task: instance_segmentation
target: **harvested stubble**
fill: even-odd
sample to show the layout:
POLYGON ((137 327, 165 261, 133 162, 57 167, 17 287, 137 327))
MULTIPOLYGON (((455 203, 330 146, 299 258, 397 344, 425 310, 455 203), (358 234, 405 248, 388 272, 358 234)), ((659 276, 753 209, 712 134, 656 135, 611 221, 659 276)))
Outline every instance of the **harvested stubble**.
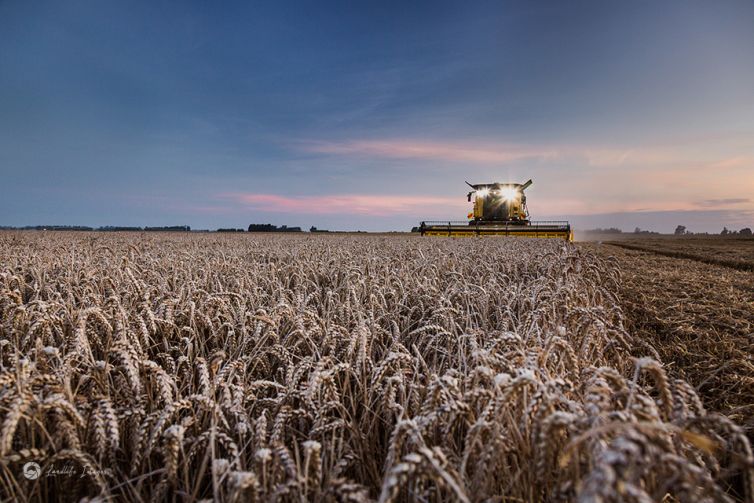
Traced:
POLYGON ((444 500, 449 501, 649 501, 675 497, 682 501, 727 501, 726 480, 743 475, 751 485, 752 457, 749 442, 735 423, 706 411, 689 384, 668 378, 652 349, 627 333, 617 299, 619 271, 612 262, 559 241, 495 240, 422 240, 408 237, 288 236, 51 235, 0 234, 1 420, 2 496, 29 499, 114 496, 130 500, 201 499, 292 501, 444 500), (45 471, 63 462, 85 468, 87 477, 43 476, 34 481, 23 479, 20 467, 30 458, 41 462, 45 471))
POLYGON ((633 334, 650 342, 657 350, 669 373, 684 379, 695 386, 708 409, 723 413, 744 427, 750 439, 754 439, 754 273, 706 264, 698 261, 661 257, 633 250, 627 251, 608 246, 582 245, 591 247, 596 253, 617 259, 623 273, 619 298, 628 321, 627 326, 633 334))
POLYGON ((713 265, 726 267, 743 271, 754 271, 754 239, 727 239, 721 238, 704 240, 700 239, 676 239, 666 238, 653 240, 648 239, 608 241, 607 244, 631 250, 641 251, 667 257, 686 259, 713 265))

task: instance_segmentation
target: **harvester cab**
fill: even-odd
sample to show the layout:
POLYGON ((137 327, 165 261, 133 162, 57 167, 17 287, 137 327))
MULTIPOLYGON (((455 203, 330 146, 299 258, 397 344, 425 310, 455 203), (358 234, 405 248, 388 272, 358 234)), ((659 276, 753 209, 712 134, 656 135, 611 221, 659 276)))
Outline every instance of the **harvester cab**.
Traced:
POLYGON ((468 222, 450 221, 422 221, 419 230, 422 236, 468 237, 479 236, 501 236, 557 238, 573 241, 573 233, 568 222, 560 221, 531 221, 526 204, 525 190, 533 184, 532 179, 522 184, 511 183, 468 184, 473 190, 467 194, 468 201, 473 203, 473 210, 468 216, 468 222))
POLYGON ((474 203, 470 219, 474 222, 486 223, 491 222, 499 222, 524 225, 529 222, 529 218, 524 190, 532 184, 532 179, 523 184, 512 183, 474 184, 465 183, 475 190, 468 193, 467 200, 474 203))

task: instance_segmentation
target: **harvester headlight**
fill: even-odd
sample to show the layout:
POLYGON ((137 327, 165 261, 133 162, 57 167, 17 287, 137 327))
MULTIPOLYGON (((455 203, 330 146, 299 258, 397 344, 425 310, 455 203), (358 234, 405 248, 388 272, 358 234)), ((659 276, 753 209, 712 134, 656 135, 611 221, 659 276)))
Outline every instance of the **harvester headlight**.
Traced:
POLYGON ((515 199, 518 195, 518 191, 515 189, 510 187, 506 187, 506 188, 501 189, 501 195, 504 200, 511 200, 515 199))
POLYGON ((479 189, 476 194, 479 197, 483 197, 483 198, 488 196, 490 191, 489 190, 488 188, 482 188, 484 189, 479 189))

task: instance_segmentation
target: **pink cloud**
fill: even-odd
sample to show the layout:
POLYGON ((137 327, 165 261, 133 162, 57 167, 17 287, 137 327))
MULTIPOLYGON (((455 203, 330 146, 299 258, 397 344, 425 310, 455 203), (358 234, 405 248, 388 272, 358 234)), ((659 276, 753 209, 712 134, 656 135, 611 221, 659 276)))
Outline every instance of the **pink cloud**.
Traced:
POLYGON ((405 159, 425 159, 486 164, 501 164, 528 159, 547 161, 563 160, 568 158, 581 160, 590 166, 601 167, 619 166, 624 164, 669 163, 679 160, 679 153, 667 149, 654 147, 648 148, 598 147, 586 145, 575 145, 563 144, 541 145, 463 141, 428 141, 405 139, 378 139, 374 140, 313 141, 301 141, 294 143, 295 147, 307 152, 341 156, 350 156, 405 159))
POLYGON ((444 197, 413 196, 344 194, 327 196, 285 196, 270 194, 246 193, 229 193, 221 196, 239 204, 258 211, 273 213, 287 213, 323 215, 328 214, 354 214, 372 216, 412 215, 444 211, 462 212, 468 204, 463 197, 448 198, 444 197))
MULTIPOLYGON (((446 219, 463 220, 472 207, 463 194, 450 197, 419 195, 343 194, 309 196, 283 195, 264 193, 233 192, 217 194, 213 198, 216 203, 190 208, 196 213, 219 214, 247 214, 251 212, 268 214, 325 215, 348 215, 372 217, 409 216, 419 219, 446 219)), ((684 192, 677 194, 668 194, 666 184, 656 188, 654 184, 649 184, 644 190, 621 193, 595 193, 579 189, 577 185, 559 186, 557 190, 545 190, 529 197, 529 209, 533 220, 561 218, 565 215, 589 215, 615 213, 631 213, 692 211, 704 207, 737 207, 744 209, 751 206, 751 198, 733 198, 714 200, 693 200, 684 192)))
MULTIPOLYGON (((472 204, 468 202, 463 194, 452 197, 438 197, 414 195, 379 195, 345 194, 322 196, 284 196, 272 194, 248 193, 230 193, 219 196, 241 207, 246 211, 250 210, 267 213, 286 213, 308 215, 350 214, 368 216, 391 216, 402 215, 431 218, 435 216, 439 218, 450 217, 464 221, 468 212, 472 211, 472 204)), ((603 213, 607 212, 638 211, 639 206, 635 203, 606 201, 591 202, 583 198, 565 197, 555 195, 539 194, 538 198, 530 198, 529 207, 533 219, 540 219, 550 215, 603 213)), ((678 210, 684 207, 683 203, 669 201, 663 204, 653 206, 651 210, 678 210)))
POLYGON ((720 160, 709 165, 710 168, 717 169, 726 169, 747 168, 754 167, 754 157, 748 156, 739 156, 737 157, 732 157, 720 160))
MULTIPOLYGON (((240 210, 267 213, 281 213, 305 215, 324 215, 347 214, 376 217, 395 216, 401 215, 419 218, 451 218, 464 221, 467 213, 472 210, 472 206, 463 195, 452 197, 347 194, 320 196, 284 196, 272 194, 250 193, 227 193, 219 196, 232 204, 235 208, 234 213, 240 210)), ((529 209, 534 220, 560 215, 583 215, 620 212, 653 211, 677 211, 692 208, 696 206, 682 201, 667 201, 644 208, 636 202, 626 201, 590 201, 585 198, 564 197, 557 195, 539 194, 537 198, 530 198, 529 209)))
POLYGON ((725 207, 734 205, 738 205, 750 203, 752 199, 746 198, 725 198, 721 199, 707 199, 696 203, 700 206, 705 207, 725 207))

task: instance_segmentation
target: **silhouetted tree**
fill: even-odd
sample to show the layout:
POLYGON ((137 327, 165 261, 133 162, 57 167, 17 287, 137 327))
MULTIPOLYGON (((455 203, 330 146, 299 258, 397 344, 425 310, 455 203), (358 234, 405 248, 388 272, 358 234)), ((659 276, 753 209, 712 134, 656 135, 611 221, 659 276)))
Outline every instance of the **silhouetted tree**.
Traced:
POLYGON ((677 235, 682 235, 686 234, 686 227, 682 225, 678 225, 675 230, 674 234, 677 235))

